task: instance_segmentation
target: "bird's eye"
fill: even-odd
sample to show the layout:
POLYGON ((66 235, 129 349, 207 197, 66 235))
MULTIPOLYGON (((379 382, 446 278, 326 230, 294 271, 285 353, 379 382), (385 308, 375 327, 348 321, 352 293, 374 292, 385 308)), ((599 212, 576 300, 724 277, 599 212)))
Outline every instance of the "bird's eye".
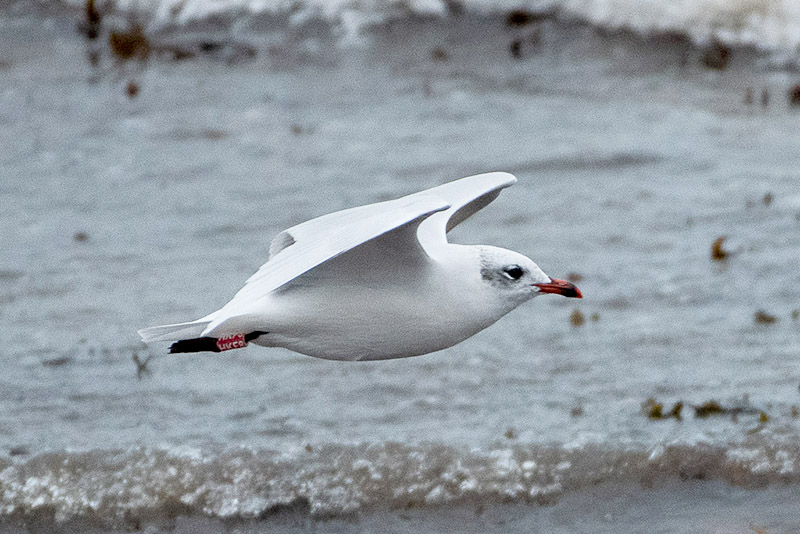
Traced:
POLYGON ((503 272, 508 278, 513 280, 517 280, 523 276, 524 270, 518 265, 510 265, 503 268, 503 272))

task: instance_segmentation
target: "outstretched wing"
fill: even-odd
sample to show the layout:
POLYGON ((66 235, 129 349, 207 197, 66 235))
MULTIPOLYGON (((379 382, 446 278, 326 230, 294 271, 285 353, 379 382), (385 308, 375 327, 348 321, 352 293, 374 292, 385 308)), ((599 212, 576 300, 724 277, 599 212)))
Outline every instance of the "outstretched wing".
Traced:
POLYGON ((467 177, 398 199, 344 210, 319 217, 287 229, 276 236, 271 243, 269 260, 258 270, 223 308, 205 318, 212 320, 203 333, 209 332, 231 318, 247 314, 251 305, 266 295, 299 278, 298 282, 315 277, 359 277, 371 271, 385 272, 385 269, 373 269, 376 264, 401 267, 428 261, 446 241, 446 233, 458 224, 493 201, 502 189, 515 183, 517 178, 508 173, 496 172, 467 177))
POLYGON ((262 295, 274 290, 312 269, 347 252, 350 260, 351 250, 358 246, 362 256, 392 256, 391 261, 408 264, 421 259, 430 248, 446 243, 446 233, 494 200, 502 189, 514 184, 517 180, 512 174, 504 172, 491 172, 463 178, 394 200, 344 210, 316 218, 283 231, 274 238, 270 246, 270 259, 246 282, 262 295))
MULTIPOLYGON (((407 233, 415 237, 418 224, 432 214, 450 208, 445 200, 433 195, 415 194, 395 200, 348 209, 319 217, 287 229, 274 238, 270 247, 270 258, 259 270, 248 279, 245 285, 219 313, 218 317, 234 315, 239 311, 243 311, 253 302, 323 264, 360 246, 386 235, 401 236, 407 233)), ((403 240, 403 247, 398 247, 397 253, 422 258, 426 253, 417 243, 403 240)))
POLYGON ((491 172, 467 177, 429 189, 418 194, 428 194, 445 199, 451 207, 447 209, 432 215, 420 224, 418 232, 418 239, 426 251, 432 251, 446 243, 446 234, 456 226, 493 201, 499 194, 502 189, 514 184, 517 180, 514 175, 504 172, 491 172))

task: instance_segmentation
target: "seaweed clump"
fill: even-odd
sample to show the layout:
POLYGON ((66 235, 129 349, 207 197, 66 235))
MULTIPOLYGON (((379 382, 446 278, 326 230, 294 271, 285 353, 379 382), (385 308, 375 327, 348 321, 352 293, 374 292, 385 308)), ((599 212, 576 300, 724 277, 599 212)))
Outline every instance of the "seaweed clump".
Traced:
POLYGON ((675 403, 669 412, 665 412, 663 403, 658 402, 652 397, 646 400, 642 405, 642 410, 649 419, 654 420, 662 420, 672 418, 679 420, 681 420, 681 413, 683 406, 683 402, 679 401, 675 403))
POLYGON ((754 315, 754 319, 755 323, 760 324, 772 324, 777 322, 778 320, 777 316, 774 315, 762 310, 757 310, 754 315))
POLYGON ((739 415, 744 414, 758 414, 759 418, 759 425, 755 430, 759 430, 763 425, 769 421, 769 417, 765 411, 749 406, 739 406, 725 407, 718 402, 713 400, 709 400, 699 405, 692 405, 696 418, 705 418, 718 415, 731 416, 735 423, 739 415))
POLYGON ((795 107, 800 107, 800 84, 797 84, 790 88, 789 93, 789 102, 790 106, 795 107))
POLYGON ((711 254, 712 260, 719 261, 726 260, 730 254, 723 248, 723 244, 726 239, 726 236, 720 236, 713 242, 712 247, 711 254))
POLYGON ((715 41, 705 50, 702 56, 702 62, 705 67, 712 70, 719 70, 719 71, 727 69, 732 55, 731 47, 718 41, 715 41))
POLYGON ((100 14, 96 7, 94 0, 87 0, 85 8, 87 8, 85 12, 86 16, 85 26, 83 29, 87 38, 91 40, 97 39, 100 33, 102 19, 100 14))
POLYGON ((506 18, 506 25, 510 27, 523 27, 532 23, 538 19, 539 17, 531 12, 520 9, 509 11, 506 18))
POLYGON ((78 231, 73 234, 73 240, 77 242, 87 242, 89 239, 89 235, 87 232, 83 231, 78 231))
POLYGON ((430 56, 432 60, 442 62, 449 60, 449 55, 445 49, 441 47, 436 47, 431 51, 430 56))
POLYGON ((129 31, 112 31, 109 35, 109 44, 113 55, 120 60, 125 61, 136 59, 143 61, 149 57, 151 46, 149 41, 140 25, 134 24, 129 31))
MULTIPOLYGON (((715 416, 731 416, 735 423, 739 414, 747 414, 758 415, 759 419, 759 425, 754 431, 760 430, 769 420, 768 414, 763 410, 747 405, 727 407, 714 400, 709 400, 698 405, 690 405, 694 411, 694 417, 698 419, 703 419, 715 416)), ((666 410, 664 404, 651 397, 642 403, 642 412, 651 420, 664 420, 672 418, 680 421, 682 418, 681 414, 684 406, 684 401, 677 401, 668 412, 666 410)))
POLYGON ((723 415, 729 412, 729 410, 722 407, 718 402, 711 400, 712 401, 707 401, 700 405, 693 406, 695 413, 695 418, 706 418, 713 415, 723 415))
POLYGON ((133 81, 129 81, 126 87, 126 93, 129 98, 134 98, 139 95, 140 88, 137 83, 133 81))

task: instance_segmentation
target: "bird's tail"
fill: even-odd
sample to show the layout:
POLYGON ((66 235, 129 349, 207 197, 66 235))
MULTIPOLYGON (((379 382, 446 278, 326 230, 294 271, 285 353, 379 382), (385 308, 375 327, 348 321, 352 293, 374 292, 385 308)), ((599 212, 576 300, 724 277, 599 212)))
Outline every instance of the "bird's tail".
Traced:
POLYGON ((143 341, 147 343, 159 341, 177 341, 199 337, 211 321, 204 318, 196 321, 174 324, 149 327, 139 330, 138 333, 143 341))

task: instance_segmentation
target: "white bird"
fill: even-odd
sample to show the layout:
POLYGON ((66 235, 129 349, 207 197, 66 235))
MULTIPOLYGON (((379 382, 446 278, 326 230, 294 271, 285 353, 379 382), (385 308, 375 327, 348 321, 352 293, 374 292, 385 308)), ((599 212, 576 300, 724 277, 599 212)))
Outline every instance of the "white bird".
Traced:
POLYGON ((468 177, 401 198, 340 211, 313 219, 277 234, 270 246, 269 259, 222 308, 196 321, 141 329, 139 333, 144 342, 175 341, 170 348, 171 353, 210 351, 215 352, 244 347, 249 342, 268 347, 281 347, 314 357, 336 360, 382 360, 420 355, 451 347, 484 329, 527 300, 548 292, 581 299, 579 288, 566 281, 548 277, 531 259, 510 250, 484 245, 469 246, 448 243, 446 233, 495 199, 501 190, 517 182, 510 173, 496 172, 468 177))

